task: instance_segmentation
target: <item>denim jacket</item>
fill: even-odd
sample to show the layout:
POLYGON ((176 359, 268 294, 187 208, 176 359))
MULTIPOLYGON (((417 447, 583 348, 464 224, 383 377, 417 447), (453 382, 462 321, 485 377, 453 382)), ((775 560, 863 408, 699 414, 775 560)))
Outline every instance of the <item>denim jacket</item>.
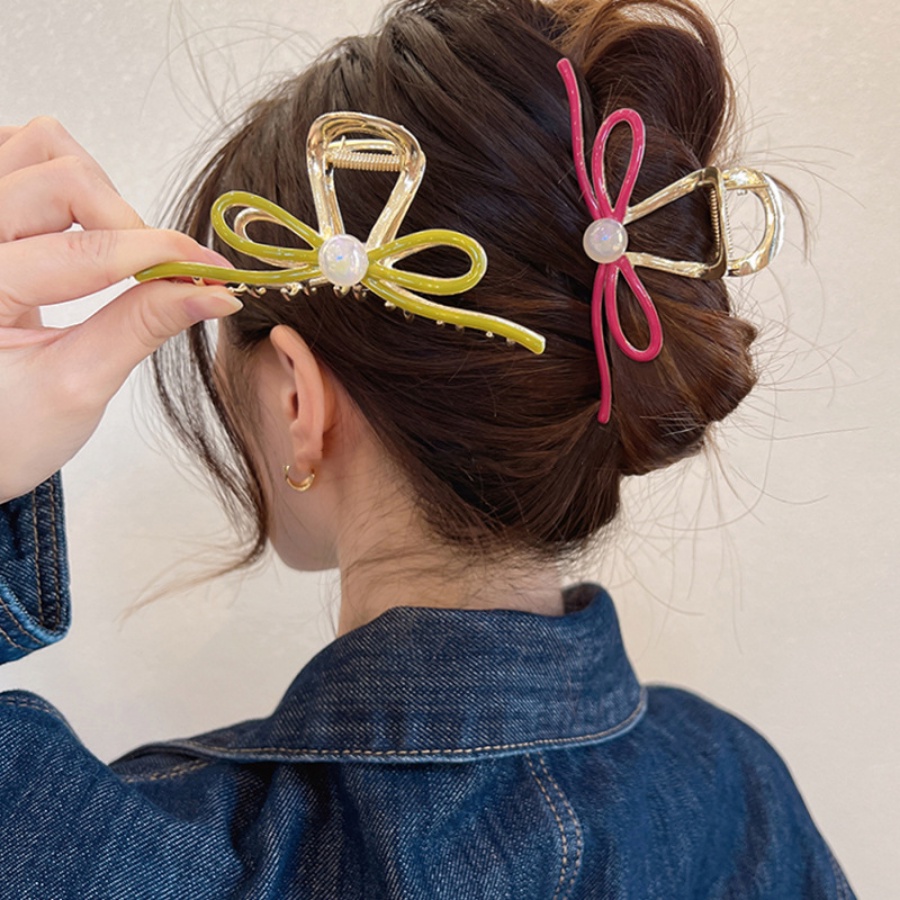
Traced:
MULTIPOLYGON (((852 898, 853 892, 813 823, 783 761, 763 738, 740 720, 683 689, 641 686, 626 658, 611 598, 600 586, 585 584, 566 589, 566 616, 552 617, 517 611, 396 607, 330 643, 301 670, 273 715, 195 737, 144 746, 107 766, 84 747, 53 705, 23 690, 0 695, 0 897, 27 900, 114 898, 270 898, 452 900, 580 900, 596 898, 852 898)), ((33 492, 0 507, 0 660, 12 660, 62 637, 70 621, 61 486, 58 474, 33 492)))

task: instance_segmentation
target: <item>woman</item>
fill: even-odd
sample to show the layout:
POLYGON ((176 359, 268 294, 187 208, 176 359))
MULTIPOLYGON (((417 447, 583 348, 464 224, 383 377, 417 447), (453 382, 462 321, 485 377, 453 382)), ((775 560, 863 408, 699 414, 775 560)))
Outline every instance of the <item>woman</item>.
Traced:
MULTIPOLYGON (((728 251, 720 208, 735 178, 710 169, 725 139, 730 93, 715 31, 688 2, 558 2, 447 0, 393 6, 376 35, 347 41, 254 106, 188 192, 179 225, 193 237, 146 229, 90 158, 54 123, 42 121, 0 134, 0 190, 4 202, 2 365, 0 651, 9 660, 61 637, 69 621, 59 469, 83 445, 129 370, 152 351, 163 403, 177 431, 258 525, 248 562, 270 541, 285 562, 299 569, 341 568, 339 637, 303 669, 273 716, 188 740, 143 747, 108 767, 84 749, 51 705, 23 691, 0 695, 4 897, 849 897, 852 893, 777 754, 747 725, 685 691, 641 688, 624 654, 611 599, 597 584, 563 588, 563 566, 615 517, 622 476, 649 472, 697 452, 711 423, 726 417, 753 388, 752 326, 731 315, 723 273, 742 268, 728 251), (136 272, 143 281, 82 325, 58 334, 40 328, 39 306, 83 295, 136 272), (435 230, 392 257, 378 255, 396 236, 435 230), (198 321, 223 316, 216 347, 198 321), (582 162, 601 123, 599 166, 582 162), (634 210, 662 192, 667 202, 638 216, 634 210), (220 213, 213 251, 208 250, 210 211, 220 213), (192 274, 215 286, 162 280, 192 274), (228 442, 203 418, 211 407, 228 442), (334 241, 373 233, 379 241, 334 241), (85 232, 61 234, 75 220, 85 232)), ((773 231, 750 267, 764 265, 778 245, 777 192, 757 181, 773 231)))

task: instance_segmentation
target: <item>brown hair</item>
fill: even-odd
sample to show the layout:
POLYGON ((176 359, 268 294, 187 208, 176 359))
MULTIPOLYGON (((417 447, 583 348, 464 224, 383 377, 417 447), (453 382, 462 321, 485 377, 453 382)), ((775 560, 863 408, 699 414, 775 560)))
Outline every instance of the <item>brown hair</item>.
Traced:
MULTIPOLYGON (((235 133, 206 165, 183 200, 177 227, 208 243, 210 205, 225 190, 242 189, 264 195, 313 225, 316 220, 306 172, 305 141, 311 122, 325 111, 356 110, 396 120, 417 136, 428 158, 427 173, 403 229, 450 228, 472 235, 486 248, 488 274, 474 290, 445 302, 510 318, 548 337, 543 356, 419 319, 408 322, 373 297, 362 303, 321 290, 313 297, 251 299, 222 326, 243 361, 279 322, 294 327, 344 387, 411 486, 427 525, 446 544, 480 554, 525 553, 552 560, 584 549, 597 531, 616 516, 622 476, 649 472, 698 452, 711 424, 726 417, 752 389, 756 377, 749 349, 757 330, 731 313, 726 286, 643 269, 640 274, 659 311, 666 343, 652 363, 636 363, 608 343, 614 389, 611 421, 597 423, 600 385, 590 323, 591 290, 596 268, 581 247, 590 218, 574 174, 568 104, 556 63, 565 54, 581 79, 588 147, 601 119, 622 106, 637 109, 647 125, 647 148, 633 203, 716 159, 727 136, 732 94, 715 28, 690 0, 403 0, 387 8, 375 34, 341 40, 310 67, 249 108, 235 133)), ((255 561, 265 547, 268 513, 262 483, 242 433, 254 416, 253 393, 246 387, 223 399, 213 380, 210 334, 202 323, 154 354, 156 382, 168 419, 213 476, 237 524, 253 522, 239 566, 255 561), (209 425, 211 417, 224 429, 225 441, 209 425)), ((713 242, 708 201, 696 193, 629 226, 630 248, 676 259, 706 259, 713 242)), ((393 180, 368 173, 340 172, 338 186, 348 232, 364 237, 381 210, 393 180)), ((623 327, 633 344, 644 347, 649 336, 635 299, 620 281, 619 305, 623 327)), ((606 157, 612 195, 616 195, 631 150, 623 129, 615 130, 606 157)), ((449 276, 464 268, 456 253, 431 249, 403 265, 449 276)), ((283 242, 288 234, 262 224, 257 239, 283 242)), ((217 242, 214 247, 244 268, 249 261, 217 242)))

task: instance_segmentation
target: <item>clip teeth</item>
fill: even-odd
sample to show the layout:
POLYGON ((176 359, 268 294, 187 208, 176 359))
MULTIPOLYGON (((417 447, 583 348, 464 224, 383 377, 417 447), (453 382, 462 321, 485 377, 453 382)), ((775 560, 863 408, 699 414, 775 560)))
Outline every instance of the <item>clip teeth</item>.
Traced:
POLYGON ((396 305, 390 301, 385 301, 384 305, 386 309, 391 310, 395 309, 396 305))

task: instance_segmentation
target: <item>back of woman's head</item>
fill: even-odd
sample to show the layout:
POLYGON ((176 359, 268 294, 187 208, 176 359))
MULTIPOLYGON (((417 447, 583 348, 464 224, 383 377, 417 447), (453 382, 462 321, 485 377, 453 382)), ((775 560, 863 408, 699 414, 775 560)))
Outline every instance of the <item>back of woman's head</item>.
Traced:
MULTIPOLYGON (((730 87, 714 28, 689 0, 404 0, 389 7, 376 34, 343 40, 302 73, 250 108, 238 129, 204 169, 184 202, 179 226, 202 241, 209 240, 209 207, 227 189, 247 190, 268 197, 304 221, 316 223, 304 154, 308 129, 316 116, 350 109, 392 119, 416 135, 428 159, 426 176, 404 223, 404 232, 437 227, 459 230, 482 243, 489 259, 488 273, 475 289, 445 302, 511 319, 547 337, 542 355, 418 318, 409 321, 373 296, 360 302, 325 289, 287 302, 270 292, 222 323, 239 367, 277 323, 294 327, 355 402, 410 489, 433 534, 449 545, 480 554, 522 553, 549 559, 582 549, 617 512, 622 476, 648 472, 698 452, 710 425, 730 414, 756 380, 749 350, 756 329, 731 314, 726 285, 643 269, 640 274, 659 312, 665 341, 660 355, 650 363, 634 362, 608 341, 613 387, 612 419, 599 424, 600 382, 591 326, 591 296, 596 267, 581 246, 590 218, 574 172, 569 107, 556 63, 567 55, 580 78, 588 140, 604 117, 624 106, 639 112, 647 126, 646 152, 633 203, 716 160, 731 108, 730 87)), ((257 525, 245 559, 250 562, 265 546, 266 497, 244 436, 254 418, 251 388, 232 378, 234 396, 224 404, 211 375, 211 349, 201 324, 190 335, 190 354, 173 342, 155 357, 158 386, 175 427, 217 477, 233 509, 249 509, 257 525), (199 397, 209 398, 229 438, 229 450, 209 431, 199 397)), ((629 249, 674 259, 707 259, 714 244, 708 201, 696 192, 629 226, 629 249)), ((348 233, 364 238, 384 206, 394 177, 353 171, 339 173, 337 187, 348 233)), ((618 300, 623 330, 635 346, 645 346, 649 331, 630 289, 620 282, 618 300)), ((611 196, 618 193, 631 150, 627 132, 616 128, 606 153, 611 196)), ((433 249, 406 260, 403 266, 445 276, 466 268, 454 252, 433 249)), ((258 240, 285 243, 287 232, 260 223, 258 240)), ((244 268, 249 261, 220 243, 215 248, 244 268)))

